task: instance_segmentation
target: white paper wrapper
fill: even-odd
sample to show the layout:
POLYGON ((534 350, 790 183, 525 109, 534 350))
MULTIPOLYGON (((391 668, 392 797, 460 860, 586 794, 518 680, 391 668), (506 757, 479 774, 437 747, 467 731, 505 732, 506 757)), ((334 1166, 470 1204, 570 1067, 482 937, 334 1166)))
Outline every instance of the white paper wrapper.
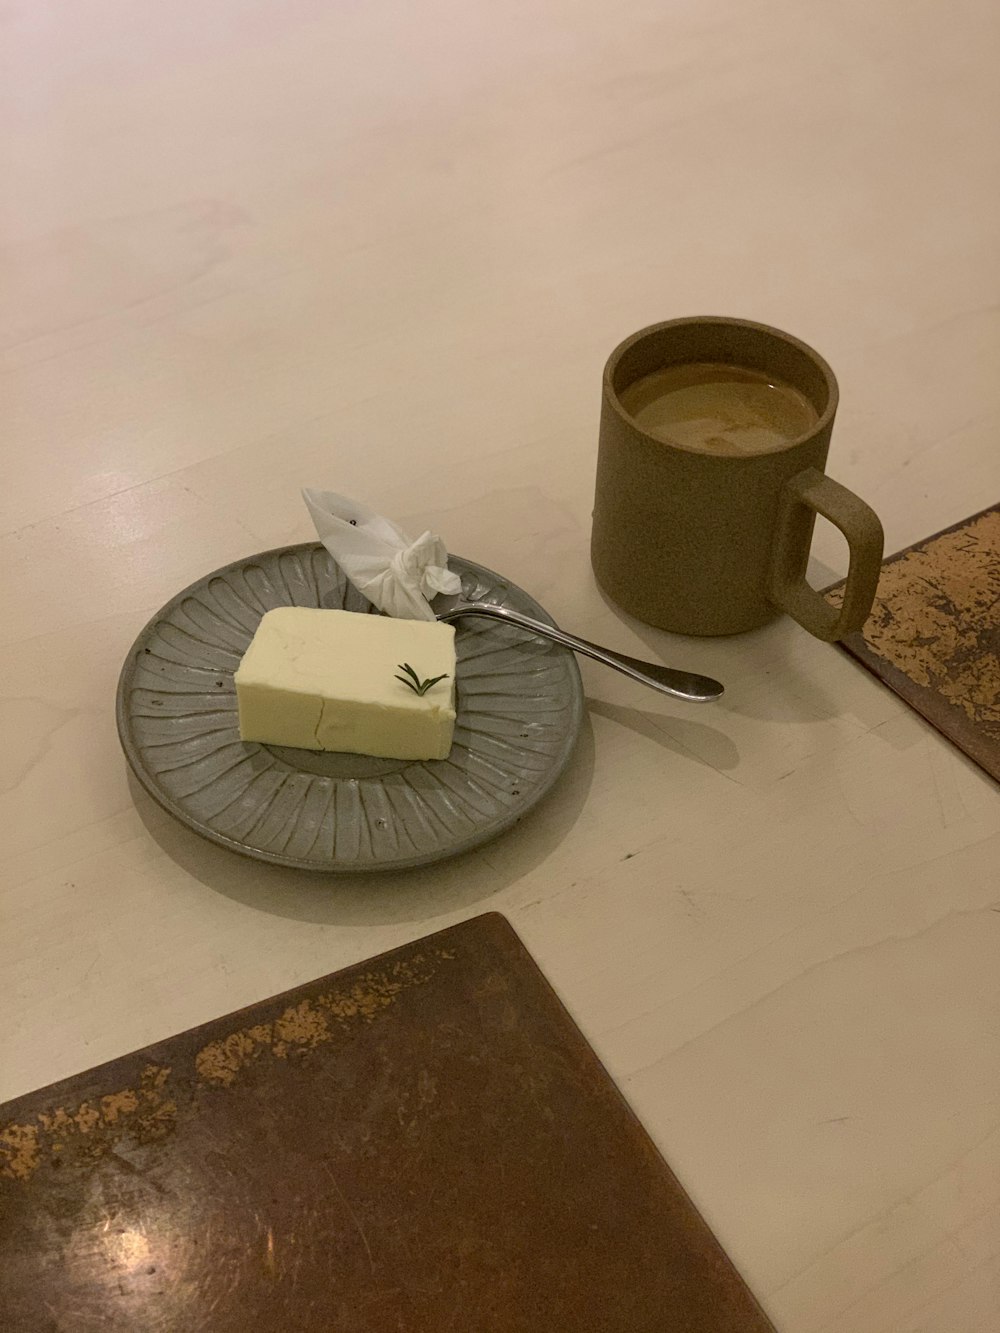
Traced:
POLYGON ((428 600, 439 593, 455 595, 461 591, 461 579, 447 568, 447 551, 439 535, 426 531, 413 540, 389 520, 355 501, 335 493, 305 488, 302 493, 321 541, 357 589, 380 610, 393 617, 430 620, 435 618, 428 600))

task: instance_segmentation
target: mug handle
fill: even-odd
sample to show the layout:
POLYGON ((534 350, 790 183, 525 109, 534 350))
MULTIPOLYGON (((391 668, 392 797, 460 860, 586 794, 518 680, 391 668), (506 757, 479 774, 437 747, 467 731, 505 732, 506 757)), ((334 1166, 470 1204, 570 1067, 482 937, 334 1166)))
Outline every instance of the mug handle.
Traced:
POLYGON ((836 641, 861 628, 871 610, 881 570, 883 551, 883 530, 879 518, 863 500, 816 468, 808 468, 786 481, 780 494, 769 582, 769 599, 815 636, 826 641, 836 641), (841 607, 839 611, 805 581, 805 569, 815 513, 823 516, 840 528, 850 547, 850 563, 841 607))

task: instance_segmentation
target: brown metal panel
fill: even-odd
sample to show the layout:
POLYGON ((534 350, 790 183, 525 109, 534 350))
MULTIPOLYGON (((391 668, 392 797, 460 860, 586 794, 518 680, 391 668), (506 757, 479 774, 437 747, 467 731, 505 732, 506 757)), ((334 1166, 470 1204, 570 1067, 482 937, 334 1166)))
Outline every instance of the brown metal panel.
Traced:
MULTIPOLYGON (((1000 504, 995 505, 899 553, 884 563, 873 610, 862 632, 847 637, 842 646, 992 776, 1000 781, 1000 504)), ((836 604, 839 586, 826 594, 836 604)))
POLYGON ((0 1324, 19 1333, 199 1333, 401 1333, 570 1333, 755 1333, 772 1327, 507 922, 493 913, 303 986, 0 1107, 0 1324))

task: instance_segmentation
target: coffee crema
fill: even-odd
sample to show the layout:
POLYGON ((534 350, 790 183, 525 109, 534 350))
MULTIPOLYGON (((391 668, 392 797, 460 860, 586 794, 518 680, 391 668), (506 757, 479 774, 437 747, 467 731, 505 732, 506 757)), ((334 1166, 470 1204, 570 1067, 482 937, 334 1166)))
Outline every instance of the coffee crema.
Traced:
POLYGON ((753 455, 771 452, 808 434, 819 420, 815 407, 799 389, 769 374, 749 368, 714 362, 692 362, 666 366, 637 380, 618 395, 623 408, 642 430, 663 442, 698 452, 728 456, 753 455))

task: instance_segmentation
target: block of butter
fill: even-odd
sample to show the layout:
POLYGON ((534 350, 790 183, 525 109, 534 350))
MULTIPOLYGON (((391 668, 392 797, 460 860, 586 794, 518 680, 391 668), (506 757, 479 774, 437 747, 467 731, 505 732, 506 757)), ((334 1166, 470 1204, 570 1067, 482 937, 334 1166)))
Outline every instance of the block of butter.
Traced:
POLYGON ((241 739, 271 744, 415 760, 446 758, 451 748, 455 719, 455 637, 452 625, 337 610, 283 607, 265 613, 235 675, 241 739), (422 696, 396 678, 402 663, 410 664, 422 681, 435 676, 445 676, 422 696))

